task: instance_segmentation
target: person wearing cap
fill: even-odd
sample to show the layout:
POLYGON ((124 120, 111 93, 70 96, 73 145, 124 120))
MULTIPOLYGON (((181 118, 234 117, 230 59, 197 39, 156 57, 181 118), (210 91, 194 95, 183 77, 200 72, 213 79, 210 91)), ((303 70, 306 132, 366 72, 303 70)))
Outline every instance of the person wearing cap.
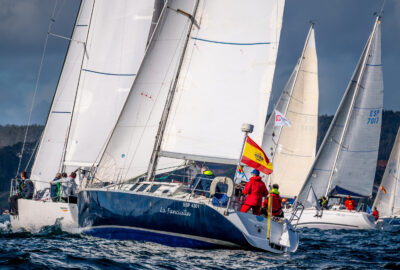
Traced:
POLYGON ((240 210, 242 212, 248 212, 251 208, 254 215, 260 215, 263 197, 268 196, 268 191, 264 183, 259 175, 261 173, 255 169, 251 172, 252 176, 246 184, 242 193, 247 196, 243 205, 240 210))
POLYGON ((346 208, 350 211, 355 210, 356 205, 354 201, 351 197, 352 196, 347 196, 345 203, 346 208))
MULTIPOLYGON (((278 184, 273 184, 272 188, 270 192, 271 202, 271 211, 272 216, 279 217, 284 217, 283 211, 282 208, 282 198, 280 197, 279 186, 278 184)), ((263 204, 263 207, 268 209, 268 202, 269 198, 266 198, 266 199, 263 204)))

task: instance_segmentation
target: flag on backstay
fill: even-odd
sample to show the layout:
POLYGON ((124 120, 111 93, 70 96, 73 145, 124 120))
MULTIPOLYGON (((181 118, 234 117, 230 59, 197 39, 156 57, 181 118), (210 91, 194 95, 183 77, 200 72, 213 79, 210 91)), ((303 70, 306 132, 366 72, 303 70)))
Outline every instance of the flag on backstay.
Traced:
POLYGON ((272 164, 262 149, 249 137, 247 137, 242 157, 241 162, 245 164, 266 174, 270 174, 273 172, 273 168, 272 164))
POLYGON ((275 126, 289 126, 290 128, 291 124, 290 120, 286 118, 283 114, 276 110, 275 111, 275 126))

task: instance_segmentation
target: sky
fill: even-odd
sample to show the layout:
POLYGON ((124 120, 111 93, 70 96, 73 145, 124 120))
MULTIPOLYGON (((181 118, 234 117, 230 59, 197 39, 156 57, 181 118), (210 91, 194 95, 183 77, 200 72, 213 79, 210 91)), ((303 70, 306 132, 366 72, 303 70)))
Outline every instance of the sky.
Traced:
MULTIPOLYGON (((320 91, 319 114, 334 114, 341 99, 373 26, 374 12, 379 11, 383 0, 286 0, 280 44, 271 98, 270 109, 279 96, 302 50, 311 20, 316 22, 315 30, 319 72, 319 87, 320 91)), ((58 35, 70 37, 81 0, 0 0, 0 125, 11 124, 25 125, 28 121, 37 75, 39 70, 44 44, 51 15, 57 2, 55 20, 51 32, 58 35)), ((382 22, 382 58, 384 78, 384 109, 400 110, 400 99, 398 78, 400 74, 400 0, 387 0, 382 22)), ((68 46, 68 41, 53 36, 49 37, 33 111, 31 123, 44 124, 46 120, 68 46)))

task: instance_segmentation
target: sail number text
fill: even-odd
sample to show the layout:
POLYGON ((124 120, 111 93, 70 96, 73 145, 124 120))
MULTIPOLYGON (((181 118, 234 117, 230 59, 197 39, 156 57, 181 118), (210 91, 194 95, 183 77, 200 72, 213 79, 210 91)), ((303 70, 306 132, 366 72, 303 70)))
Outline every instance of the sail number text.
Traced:
POLYGON ((370 110, 369 116, 368 119, 367 124, 377 124, 379 121, 379 116, 380 110, 370 110))

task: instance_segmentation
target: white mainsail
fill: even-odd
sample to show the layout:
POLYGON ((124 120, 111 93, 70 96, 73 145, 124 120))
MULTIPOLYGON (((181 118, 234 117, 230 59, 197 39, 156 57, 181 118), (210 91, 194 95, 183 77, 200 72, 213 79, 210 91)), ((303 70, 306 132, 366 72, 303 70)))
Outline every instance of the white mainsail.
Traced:
POLYGON ((225 0, 201 1, 190 1, 177 0, 168 2, 168 7, 164 10, 137 77, 127 101, 102 158, 96 176, 100 180, 125 180, 146 174, 155 144, 160 122, 165 108, 170 111, 163 138, 160 155, 176 158, 159 158, 158 169, 181 164, 183 159, 191 159, 213 157, 231 161, 238 159, 243 136, 239 129, 243 122, 248 122, 256 125, 254 140, 261 142, 277 52, 284 5, 284 1, 278 0, 229 1, 225 0), (174 93, 171 108, 164 106, 174 93), (229 5, 229 13, 224 11, 229 5))
POLYGON ((319 94, 318 83, 318 67, 313 24, 310 29, 301 55, 288 82, 285 87, 265 127, 262 147, 267 154, 271 158, 274 168, 274 173, 269 175, 267 179, 267 184, 279 184, 281 193, 284 197, 292 197, 298 194, 305 180, 315 158, 318 127, 318 98, 319 94), (290 120, 292 126, 275 126, 275 111, 281 112, 284 116, 290 120))
POLYGON ((400 216, 400 128, 399 128, 389 160, 379 189, 378 190, 373 206, 377 208, 381 217, 389 217, 400 216))
POLYGON ((375 172, 379 145, 383 99, 383 87, 381 57, 381 33, 380 18, 378 17, 353 75, 342 100, 320 148, 315 161, 299 194, 299 201, 304 202, 311 184, 317 196, 327 195, 333 188, 339 188, 364 196, 371 195, 375 172))
POLYGON ((53 100, 44 131, 43 132, 40 143, 33 165, 31 175, 31 179, 36 181, 36 189, 39 190, 48 186, 47 182, 50 182, 54 178, 55 174, 61 170, 65 145, 71 119, 78 82, 83 59, 85 52, 85 46, 88 30, 88 25, 90 24, 93 5, 94 0, 82 0, 80 8, 62 71, 53 100))
POLYGON ((88 56, 84 59, 78 87, 66 152, 65 161, 66 170, 71 171, 70 167, 91 167, 100 157, 125 102, 145 52, 152 19, 154 1, 144 0, 138 1, 122 0, 116 1, 96 0, 94 8, 86 46, 88 56))

